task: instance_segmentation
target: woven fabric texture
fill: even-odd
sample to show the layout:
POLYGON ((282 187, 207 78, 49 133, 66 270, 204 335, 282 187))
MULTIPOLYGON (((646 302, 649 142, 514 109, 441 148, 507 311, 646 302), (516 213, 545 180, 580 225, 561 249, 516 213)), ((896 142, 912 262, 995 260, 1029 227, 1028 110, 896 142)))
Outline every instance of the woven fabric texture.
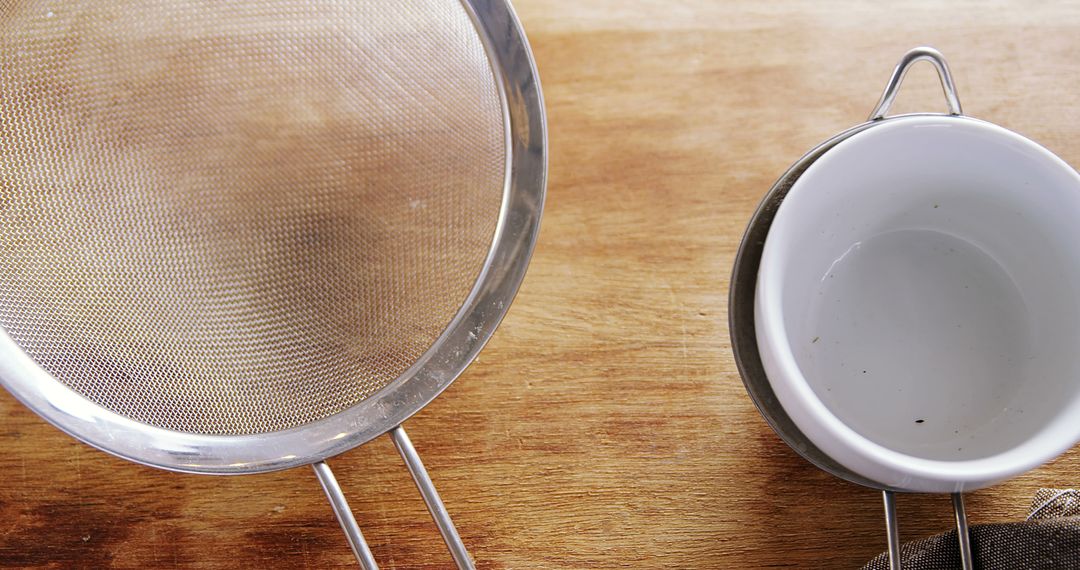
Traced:
MULTIPOLYGON (((1080 490, 1040 489, 1034 498, 1027 520, 1021 522, 973 525, 970 530, 974 564, 977 569, 1010 569, 1059 570, 1080 569, 1080 490)), ((956 531, 952 530, 932 537, 907 543, 901 546, 902 567, 906 570, 961 570, 961 565, 956 531)), ((888 553, 882 553, 864 566, 864 570, 889 570, 888 553)))

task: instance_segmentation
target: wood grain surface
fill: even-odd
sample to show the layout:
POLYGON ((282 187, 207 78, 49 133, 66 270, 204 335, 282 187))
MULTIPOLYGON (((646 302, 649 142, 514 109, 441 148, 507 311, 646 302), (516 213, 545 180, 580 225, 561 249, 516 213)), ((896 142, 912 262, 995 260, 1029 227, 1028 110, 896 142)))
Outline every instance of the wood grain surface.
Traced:
MULTIPOLYGON (((448 391, 406 425, 480 568, 853 568, 885 548, 879 493, 833 479, 802 460, 772 433, 746 396, 730 353, 726 308, 729 273, 744 225, 759 199, 783 170, 816 143, 866 118, 899 55, 916 44, 934 45, 950 59, 965 112, 1028 135, 1075 165, 1080 163, 1080 5, 1013 2, 835 2, 520 0, 516 6, 531 41, 545 90, 550 138, 550 183, 543 228, 529 273, 505 322, 479 359, 448 391)), ((352 565, 351 554, 310 469, 231 478, 174 474, 129 463, 86 447, 51 427, 4 394, 0 400, 0 566, 51 568, 320 568, 352 565)), ((449 557, 389 439, 382 438, 330 461, 383 568, 449 568, 449 557)), ((968 510, 975 523, 1022 519, 1038 486, 1080 486, 1080 450, 1075 449, 1053 463, 1007 483, 969 495, 968 510)), ((945 496, 900 496, 901 531, 907 539, 947 530, 952 512, 945 496)), ((936 78, 925 64, 911 74, 894 111, 944 109, 936 78)))

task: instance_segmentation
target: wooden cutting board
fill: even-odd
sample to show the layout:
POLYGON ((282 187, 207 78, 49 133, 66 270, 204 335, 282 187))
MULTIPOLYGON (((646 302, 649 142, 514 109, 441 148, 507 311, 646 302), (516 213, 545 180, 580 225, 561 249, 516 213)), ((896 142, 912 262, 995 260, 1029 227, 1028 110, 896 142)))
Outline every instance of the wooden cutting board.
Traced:
MULTIPOLYGON (((730 352, 726 308, 729 273, 744 225, 760 197, 787 166, 824 138, 865 119, 901 53, 918 44, 934 45, 950 60, 965 112, 1028 135, 1076 166, 1080 160, 1080 41, 1080 6, 1017 2, 833 2, 520 0, 516 6, 530 38, 544 86, 550 132, 550 185, 542 231, 529 274, 507 319, 479 360, 447 392, 406 425, 480 568, 852 568, 885 548, 879 493, 836 480, 804 462, 771 432, 745 395, 730 352)), ((0 396, 0 566, 53 568, 320 568, 351 565, 351 555, 310 469, 232 478, 173 474, 121 461, 73 441, 4 395, 0 396)), ((449 557, 390 441, 381 438, 331 462, 383 568, 447 568, 449 557)), ((1045 467, 967 498, 974 523, 1023 519, 1036 488, 1080 486, 1080 449, 1045 467)), ((952 512, 945 496, 901 496, 900 521, 905 539, 947 530, 952 512)), ((927 67, 912 72, 894 112, 945 109, 935 74, 927 67)))

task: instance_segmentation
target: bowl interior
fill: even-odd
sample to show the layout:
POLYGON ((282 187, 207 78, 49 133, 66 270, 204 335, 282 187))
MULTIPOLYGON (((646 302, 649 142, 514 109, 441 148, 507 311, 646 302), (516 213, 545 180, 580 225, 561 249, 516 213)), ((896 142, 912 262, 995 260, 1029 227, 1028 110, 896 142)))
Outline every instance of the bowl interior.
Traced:
POLYGON ((830 413, 857 434, 892 451, 928 460, 957 461, 983 459, 1025 447, 1027 456, 1045 461, 1076 440, 1080 403, 1080 247, 1080 180, 1070 167, 1031 141, 987 123, 955 117, 913 117, 889 122, 855 135, 826 153, 799 178, 776 215, 763 256, 763 274, 778 287, 778 315, 796 372, 772 382, 803 382, 830 413))

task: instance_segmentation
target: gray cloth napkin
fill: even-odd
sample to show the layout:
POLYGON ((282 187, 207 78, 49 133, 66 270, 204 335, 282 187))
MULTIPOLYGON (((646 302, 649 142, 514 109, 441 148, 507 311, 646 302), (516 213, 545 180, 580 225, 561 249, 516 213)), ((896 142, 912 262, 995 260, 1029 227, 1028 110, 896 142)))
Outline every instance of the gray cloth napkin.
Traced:
MULTIPOLYGON (((1041 489, 1035 494, 1027 520, 1020 522, 972 525, 970 535, 975 569, 994 570, 1030 569, 1035 570, 1080 570, 1080 490, 1041 489)), ((932 537, 907 543, 900 548, 903 570, 961 570, 956 531, 952 530, 932 537)), ((890 570, 887 551, 870 561, 862 570, 890 570)))

